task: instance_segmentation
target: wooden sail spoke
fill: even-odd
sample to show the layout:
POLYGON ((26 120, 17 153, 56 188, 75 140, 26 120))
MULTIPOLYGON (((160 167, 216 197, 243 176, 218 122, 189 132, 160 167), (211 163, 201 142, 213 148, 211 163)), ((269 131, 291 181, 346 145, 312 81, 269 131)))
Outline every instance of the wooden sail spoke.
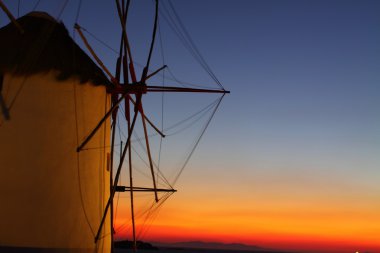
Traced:
POLYGON ((88 42, 88 41, 84 35, 79 24, 75 23, 74 27, 78 32, 80 36, 86 47, 89 51, 96 61, 106 73, 113 82, 115 81, 115 79, 114 77, 108 69, 103 63, 97 55, 88 42))
POLYGON ((99 122, 97 125, 85 139, 77 148, 77 152, 80 152, 84 147, 91 139, 96 133, 102 125, 118 107, 120 103, 128 94, 124 94, 115 102, 111 108, 103 117, 99 122))
MULTIPOLYGON (((130 187, 130 192, 129 190, 130 196, 131 218, 132 218, 132 236, 134 244, 134 251, 136 251, 137 247, 136 240, 136 236, 135 219, 134 200, 134 193, 133 189, 134 185, 133 176, 132 157, 132 151, 131 153, 132 148, 132 144, 129 140, 129 143, 126 144, 129 145, 128 156, 129 177, 130 187)), ((127 123, 128 125, 128 134, 130 134, 131 130, 130 121, 129 119, 127 123)), ((129 118, 130 110, 129 101, 128 104, 128 108, 126 108, 126 114, 128 114, 128 118, 129 118)))
MULTIPOLYGON (((153 163, 150 150, 149 138, 148 136, 146 124, 145 119, 146 118, 142 117, 142 121, 143 125, 145 139, 147 152, 149 161, 149 164, 151 172, 153 184, 154 189, 155 189, 157 189, 156 184, 156 182, 154 170, 153 163)), ((155 190, 154 193, 155 197, 155 201, 158 202, 158 198, 157 191, 155 190)), ((139 106, 143 115, 143 109, 141 101, 139 106)))
POLYGON ((129 94, 153 92, 176 92, 197 93, 214 93, 225 94, 230 93, 230 91, 224 90, 213 89, 191 88, 184 87, 168 86, 158 86, 146 85, 140 82, 135 82, 137 83, 133 83, 130 85, 120 85, 119 87, 115 87, 112 92, 121 93, 128 92, 129 94))
POLYGON ((133 83, 137 81, 136 76, 135 70, 134 68, 133 59, 129 42, 126 30, 126 17, 127 13, 122 13, 122 9, 120 6, 120 2, 117 0, 116 0, 116 4, 119 18, 122 28, 122 36, 124 43, 125 46, 127 50, 128 56, 130 61, 129 65, 129 69, 133 83))
POLYGON ((141 192, 173 192, 173 193, 178 191, 176 190, 171 188, 167 189, 159 188, 153 189, 155 188, 141 187, 135 187, 121 186, 117 186, 116 189, 117 192, 128 192, 134 190, 132 191, 141 192))
POLYGON ((3 0, 0 0, 0 6, 1 8, 6 14, 11 21, 22 34, 24 33, 24 30, 14 17, 12 14, 5 5, 2 1, 3 0))
MULTIPOLYGON (((156 132, 164 138, 165 136, 166 135, 162 133, 161 130, 158 129, 149 119, 144 113, 142 109, 138 108, 140 109, 138 109, 141 115, 151 126, 156 132)), ((128 93, 128 97, 129 99, 132 103, 132 104, 136 105, 136 101, 134 101, 134 100, 128 93)))
POLYGON ((180 92, 199 93, 215 93, 226 94, 231 92, 223 89, 221 90, 211 89, 191 88, 182 87, 168 86, 147 86, 146 89, 147 92, 180 92))
POLYGON ((147 76, 145 79, 145 81, 152 77, 158 73, 162 70, 168 67, 166 66, 168 65, 165 65, 155 71, 148 75, 147 76))

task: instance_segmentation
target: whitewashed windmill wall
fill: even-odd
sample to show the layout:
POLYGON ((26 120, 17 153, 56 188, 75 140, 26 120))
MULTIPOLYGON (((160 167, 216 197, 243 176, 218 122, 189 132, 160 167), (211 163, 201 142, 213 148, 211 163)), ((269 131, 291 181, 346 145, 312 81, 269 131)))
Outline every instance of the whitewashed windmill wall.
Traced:
MULTIPOLYGON (((1 92, 4 104, 9 113, 9 120, 0 112, 0 252, 7 252, 16 248, 21 252, 109 252, 111 247, 110 220, 108 216, 101 239, 95 245, 94 236, 99 226, 110 191, 109 152, 110 121, 106 121, 86 146, 86 150, 76 153, 76 148, 92 130, 110 107, 110 97, 106 91, 106 86, 93 81, 92 75, 99 80, 103 78, 103 74, 87 56, 75 45, 71 45, 79 62, 75 68, 74 74, 66 73, 62 79, 60 67, 55 66, 42 70, 32 67, 26 71, 17 71, 18 65, 7 66, 5 60, 0 64, 1 92), (81 76, 81 66, 86 77, 81 76), (91 68, 98 72, 89 73, 91 68)), ((1 39, 19 40, 28 35, 28 24, 24 23, 33 18, 37 22, 51 24, 53 20, 44 14, 34 14, 24 21, 20 18, 20 23, 27 33, 16 38, 5 38, 0 31, 1 39)), ((44 54, 49 53, 51 40, 46 40, 42 50, 29 63, 44 61, 44 54)), ((34 46, 41 47, 40 43, 34 43, 29 40, 30 48, 24 50, 27 55, 34 46)), ((73 51, 64 52, 66 46, 62 46, 63 52, 56 52, 55 57, 73 53, 73 51)), ((61 29, 63 25, 53 24, 61 29)), ((58 45, 53 45, 55 52, 58 45)), ((7 31, 12 28, 10 23, 7 31)))

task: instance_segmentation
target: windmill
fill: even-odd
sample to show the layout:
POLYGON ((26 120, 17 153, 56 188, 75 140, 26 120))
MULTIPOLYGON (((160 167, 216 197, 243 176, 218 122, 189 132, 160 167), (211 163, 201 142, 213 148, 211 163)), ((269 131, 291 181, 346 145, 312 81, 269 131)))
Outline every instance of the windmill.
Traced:
MULTIPOLYGON (((147 81, 168 67, 165 65, 152 71, 150 65, 158 28, 159 2, 155 0, 155 14, 148 56, 140 77, 136 73, 132 50, 128 39, 126 22, 130 5, 129 1, 115 1, 121 26, 120 47, 115 74, 111 73, 91 46, 79 24, 75 24, 75 28, 81 39, 98 66, 82 51, 68 35, 67 29, 46 13, 35 12, 16 20, 1 1, 1 6, 10 17, 11 23, 0 30, 0 34, 4 34, 4 38, 10 38, 2 48, 17 48, 17 52, 11 50, 2 52, 5 57, 0 61, 2 86, 1 105, 3 117, 0 128, 0 136, 4 141, 0 146, 2 164, 9 168, 3 183, 14 198, 26 201, 29 196, 24 192, 30 189, 33 201, 39 204, 30 203, 26 209, 28 215, 25 220, 34 221, 31 231, 18 238, 7 231, 2 234, 0 244, 11 247, 49 248, 50 252, 64 248, 68 252, 112 252, 114 199, 117 192, 129 192, 132 222, 132 239, 136 250, 136 239, 134 205, 134 195, 139 192, 151 192, 156 202, 159 202, 158 192, 176 192, 173 188, 158 188, 148 133, 148 126, 164 139, 165 133, 156 126, 144 111, 143 96, 149 93, 165 92, 196 93, 214 93, 223 95, 229 93, 220 84, 220 89, 210 89, 155 85, 148 85, 147 81), (144 135, 145 145, 152 183, 150 187, 136 185, 133 179, 132 146, 131 141, 139 114, 144 135), (118 117, 123 106, 127 129, 127 138, 115 167, 115 139, 118 117), (120 185, 121 168, 128 160, 129 186, 120 185), (71 240, 66 237, 73 230, 72 226, 84 227, 71 235, 71 240), (54 224, 56 216, 61 218, 62 225, 54 224), (90 146, 102 146, 101 150, 89 149, 90 146), (62 232, 53 234, 49 231, 58 228, 62 232), (23 187, 16 187, 15 181, 8 178, 16 179, 23 187), (37 144, 33 148, 34 152, 30 152, 30 146, 37 144), (60 195, 58 199, 52 197, 51 194, 60 195), (19 41, 20 45, 13 45, 14 41, 19 41), (62 203, 62 198, 67 199, 67 203, 62 203), (16 159, 21 154, 24 159, 16 159), (41 223, 34 224, 39 218, 41 223), (15 141, 15 136, 20 137, 15 141)), ((24 208, 24 203, 20 202, 3 211, 2 216, 10 216, 13 210, 24 208)), ((24 219, 19 223, 9 222, 5 226, 14 226, 16 230, 23 226, 24 219)), ((9 195, 1 197, 3 202, 9 199, 9 195)), ((214 114, 220 103, 220 98, 212 114, 214 114)))

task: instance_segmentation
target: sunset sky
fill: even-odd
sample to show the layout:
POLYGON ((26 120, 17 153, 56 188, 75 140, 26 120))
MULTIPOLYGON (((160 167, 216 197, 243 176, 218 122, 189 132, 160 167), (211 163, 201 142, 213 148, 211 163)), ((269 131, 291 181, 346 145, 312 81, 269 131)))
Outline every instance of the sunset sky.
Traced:
MULTIPOLYGON (((224 99, 206 133, 175 186, 178 192, 171 196, 158 211, 151 215, 144 226, 138 225, 138 239, 149 241, 172 242, 195 240, 250 244, 268 248, 317 252, 380 252, 380 5, 380 1, 322 0, 297 1, 289 0, 202 0, 190 1, 172 0, 173 4, 203 56, 225 88, 232 91, 224 99)), ((113 1, 83 1, 77 22, 114 49, 118 50, 120 41, 120 29, 113 1)), ((187 52, 162 18, 160 22, 166 62, 179 79, 218 88, 187 52)), ((132 2, 129 35, 136 62, 145 63, 151 34, 154 6, 153 1, 132 2)), ((187 98, 168 96, 166 120, 176 122, 178 116, 186 117, 215 100, 216 96, 187 98)), ((62 19, 71 35, 77 12, 78 1, 69 1, 60 15, 64 1, 41 0, 37 8, 62 19)), ((130 235, 131 227, 129 223, 128 194, 120 197, 116 226, 119 239, 130 235)), ((114 71, 117 55, 104 45, 89 37, 90 42, 108 67, 114 71)), ((3 1, 16 16, 28 13, 38 1, 21 0, 19 9, 16 1, 3 1)), ((184 157, 199 128, 192 138, 181 137, 169 144, 177 151, 182 140, 187 143, 182 154, 171 153, 176 160, 184 157)), ((152 65, 154 70, 163 64, 158 41, 152 65)), ((147 98, 146 106, 152 114, 158 105, 147 98)), ((145 206, 154 197, 145 195, 139 199, 145 206)), ((0 27, 10 21, 0 11, 0 27)), ((160 119, 160 115, 151 115, 154 120, 160 119)), ((83 45, 76 34, 75 41, 83 45)))

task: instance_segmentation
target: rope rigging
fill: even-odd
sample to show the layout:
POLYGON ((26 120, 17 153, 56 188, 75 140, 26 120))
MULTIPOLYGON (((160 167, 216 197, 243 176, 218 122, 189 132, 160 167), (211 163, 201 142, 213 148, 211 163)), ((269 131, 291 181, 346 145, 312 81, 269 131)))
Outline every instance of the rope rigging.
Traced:
POLYGON ((207 63, 192 39, 189 33, 181 20, 174 7, 174 6, 170 0, 168 0, 172 15, 166 6, 164 2, 162 2, 163 9, 166 13, 162 12, 162 15, 169 26, 179 38, 181 42, 194 58, 203 68, 221 89, 225 90, 224 88, 207 63))
MULTIPOLYGON (((163 79, 173 81, 180 85, 184 87, 190 87, 207 88, 205 89, 210 88, 210 86, 195 84, 197 83, 192 83, 187 81, 181 80, 176 76, 170 66, 167 66, 166 70, 167 69, 170 76, 166 75, 163 75, 163 79)), ((119 56, 119 52, 114 48, 94 34, 95 33, 88 31, 90 30, 83 26, 81 26, 81 30, 87 34, 96 41, 102 45, 116 55, 119 56)), ((133 64, 138 68, 142 70, 144 67, 144 65, 134 60, 133 64)), ((163 51, 163 47, 160 47, 161 51, 163 51)), ((166 65, 164 62, 166 61, 163 61, 162 65, 166 65)), ((159 32, 160 34, 160 30, 159 28, 159 32)), ((160 28, 160 23, 159 26, 160 28)))
MULTIPOLYGON (((183 119, 163 129, 163 132, 167 134, 164 135, 167 136, 171 136, 177 134, 190 127, 200 120, 202 118, 203 118, 206 113, 211 110, 213 106, 215 106, 218 102, 220 98, 218 98, 212 102, 201 109, 197 111, 183 119), (196 119, 192 121, 187 125, 179 130, 174 131, 176 132, 171 133, 167 133, 170 130, 172 130, 186 123, 192 119, 195 118, 197 118, 196 119)), ((131 143, 139 141, 144 140, 146 139, 143 137, 137 137, 134 134, 135 138, 131 139, 131 143)), ((153 137, 159 135, 156 133, 152 134, 150 134, 149 137, 153 137)), ((126 139, 126 136, 122 130, 121 133, 126 139)), ((123 111, 122 107, 121 110, 123 111)), ((86 148, 89 149, 91 148, 86 148)), ((87 149, 82 149, 85 150, 87 149)))
MULTIPOLYGON (((133 142, 138 142, 143 151, 147 154, 143 144, 141 141, 146 138, 139 138, 136 133, 135 131, 133 134, 136 138, 133 140, 130 141, 133 142)), ((133 146, 131 146, 132 149, 145 165, 149 166, 148 162, 141 156, 133 146)), ((168 187, 172 188, 170 184, 163 174, 160 172, 158 172, 160 178, 165 182, 168 187)), ((120 133, 125 139, 126 137, 126 136, 122 130, 120 128, 120 133)), ((155 168, 159 171, 158 166, 153 160, 153 164, 155 168)), ((149 178, 149 176, 148 176, 142 172, 147 178, 149 178)), ((122 113, 123 112, 123 108, 121 108, 122 113)), ((125 115, 124 112, 123 115, 125 115)))
MULTIPOLYGON (((171 134, 167 134, 167 136, 171 136, 179 133, 192 126, 207 114, 210 110, 214 108, 213 112, 207 120, 205 125, 202 129, 202 133, 204 133, 208 125, 215 113, 218 105, 220 104, 221 98, 219 98, 214 101, 199 111, 180 121, 170 127, 166 128, 165 132, 170 129, 173 129, 184 124, 194 118, 196 119, 192 121, 184 127, 171 134)), ((203 134, 200 134, 195 141, 196 145, 192 149, 192 151, 185 160, 185 163, 178 168, 182 168, 178 171, 174 181, 177 181, 179 177, 182 172, 195 149, 197 144, 200 140, 203 134)), ((158 165, 154 162, 154 167, 156 168, 159 178, 165 182, 166 186, 173 188, 174 183, 170 183, 162 173, 159 169, 158 165)), ((135 139, 132 141, 138 142, 140 146, 145 153, 144 146, 141 141, 144 137, 138 137, 136 133, 134 133, 135 139)), ((141 160, 147 166, 149 166, 148 162, 146 162, 133 146, 132 149, 135 153, 141 160)), ((120 132, 126 139, 126 136, 120 128, 120 132)), ((149 175, 143 173, 148 179, 149 175)))
MULTIPOLYGON (((170 193, 166 193, 161 197, 159 202, 157 203, 153 201, 149 201, 144 204, 141 208, 142 211, 136 213, 136 218, 139 219, 143 219, 140 226, 141 228, 137 236, 137 238, 141 239, 146 232, 148 231, 150 226, 155 218, 157 217, 159 212, 162 208, 164 204, 169 198, 173 193, 168 192, 170 193)), ((117 227, 115 230, 118 232, 122 232, 126 227, 130 226, 131 222, 130 218, 117 227)))
MULTIPOLYGON (((157 216, 159 211, 166 200, 170 197, 171 194, 167 194, 160 198, 160 200, 158 203, 154 202, 149 207, 143 208, 145 211, 139 215, 136 215, 136 218, 140 218, 143 216, 145 216, 140 226, 142 227, 137 234, 137 238, 141 238, 148 230, 153 221, 157 216)), ((176 176, 173 182, 173 186, 175 184, 182 173, 187 164, 194 152, 209 124, 214 116, 217 109, 223 97, 221 97, 206 107, 206 109, 202 109, 200 112, 209 111, 213 104, 215 107, 210 117, 205 125, 202 129, 201 132, 197 138, 194 145, 185 160, 185 162, 176 176)), ((121 231, 128 223, 128 221, 116 229, 117 231, 121 231)), ((198 115, 200 113, 195 113, 188 118, 194 117, 194 115, 198 115)), ((142 157, 136 152, 136 153, 142 160, 142 157)), ((146 173, 145 176, 149 177, 146 173)), ((147 162, 145 166, 148 166, 147 162)))
POLYGON ((171 0, 168 0, 170 6, 180 26, 185 34, 185 36, 190 43, 191 47, 193 48, 200 60, 205 69, 214 80, 219 86, 220 88, 224 90, 223 86, 222 85, 209 66, 200 52, 198 48, 192 39, 190 35, 180 18, 175 9, 173 4, 172 4, 171 0))
POLYGON ((208 127, 216 112, 224 96, 224 93, 220 98, 209 119, 204 127, 201 132, 193 147, 190 152, 185 161, 179 172, 175 178, 172 184, 173 185, 175 185, 186 166, 193 154, 200 141, 208 127))
POLYGON ((41 1, 42 0, 37 0, 37 1, 32 10, 35 11, 39 5, 41 1))

